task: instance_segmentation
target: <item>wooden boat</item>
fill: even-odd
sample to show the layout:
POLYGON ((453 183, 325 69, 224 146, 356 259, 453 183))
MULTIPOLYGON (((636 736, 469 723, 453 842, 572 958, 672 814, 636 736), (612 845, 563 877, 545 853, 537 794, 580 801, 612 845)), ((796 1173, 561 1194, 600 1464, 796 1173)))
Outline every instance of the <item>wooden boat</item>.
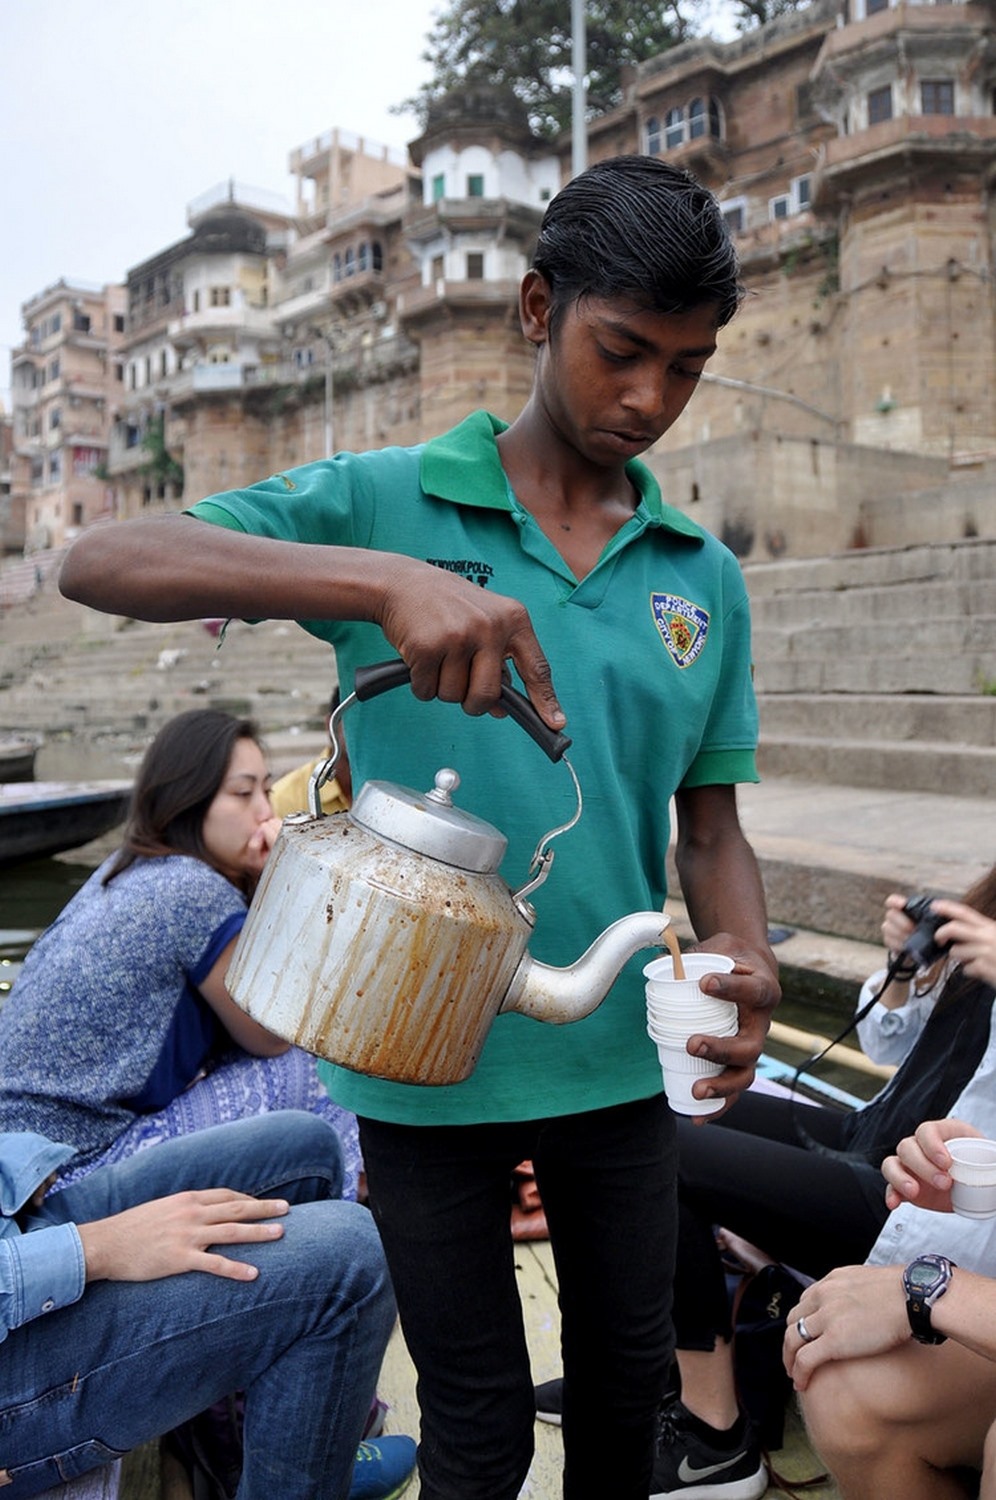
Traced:
POLYGON ((43 782, 0 782, 0 867, 80 847, 112 829, 123 821, 127 813, 132 785, 127 781, 43 782))
POLYGON ((0 734, 0 783, 28 781, 33 778, 35 761, 40 742, 37 738, 22 735, 0 734))

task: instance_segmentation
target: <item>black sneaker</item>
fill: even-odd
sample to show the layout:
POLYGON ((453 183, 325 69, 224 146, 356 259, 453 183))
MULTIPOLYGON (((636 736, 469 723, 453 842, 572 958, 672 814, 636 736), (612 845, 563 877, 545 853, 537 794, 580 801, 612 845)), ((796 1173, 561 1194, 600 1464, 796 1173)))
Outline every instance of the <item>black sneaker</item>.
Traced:
POLYGON ((563 1395, 563 1377, 545 1382, 535 1387, 536 1415, 538 1420, 559 1426, 562 1425, 563 1395))
POLYGON ((661 1407, 653 1471, 650 1500, 668 1500, 672 1497, 683 1496, 696 1500, 759 1500, 768 1487, 768 1474, 753 1430, 743 1413, 728 1434, 718 1432, 694 1416, 677 1398, 661 1407))

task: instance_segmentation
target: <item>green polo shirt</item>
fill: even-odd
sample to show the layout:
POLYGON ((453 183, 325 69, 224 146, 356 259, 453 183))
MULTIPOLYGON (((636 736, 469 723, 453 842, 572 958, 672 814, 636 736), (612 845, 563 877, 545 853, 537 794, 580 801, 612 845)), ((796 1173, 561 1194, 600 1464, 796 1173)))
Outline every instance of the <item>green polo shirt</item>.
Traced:
MULTIPOLYGON (((479 411, 448 433, 419 447, 340 455, 198 503, 191 515, 249 533, 307 543, 347 545, 409 555, 525 603, 548 660, 573 742, 568 754, 583 789, 584 809, 578 825, 554 841, 556 856, 548 881, 532 897, 538 916, 529 953, 546 964, 571 965, 608 924, 633 911, 660 909, 665 899, 670 800, 677 787, 755 781, 756 708, 752 686, 748 601, 739 566, 729 549, 663 501, 650 470, 635 460, 626 469, 641 498, 634 515, 609 542, 595 568, 580 583, 509 487, 494 440, 505 424, 479 411)), ((473 1075, 461 1084, 429 1088, 391 1083, 323 1064, 321 1070, 333 1099, 358 1113, 395 1122, 432 1124, 529 1119, 598 1108, 649 1096, 662 1087, 656 1051, 646 1033, 641 969, 651 952, 631 960, 599 1008, 585 1020, 557 1026, 512 1014, 497 1017, 473 1075)), ((420 702, 405 688, 350 709, 347 726, 354 785, 375 777, 425 791, 441 766, 456 767, 461 777, 457 803, 500 828, 510 840, 502 874, 512 888, 525 882, 532 853, 544 833, 570 820, 576 801, 567 767, 551 763, 511 719, 471 718, 454 705, 420 702)), ((377 626, 356 622, 302 621, 304 628, 334 646, 344 695, 357 667, 395 656, 377 626)))

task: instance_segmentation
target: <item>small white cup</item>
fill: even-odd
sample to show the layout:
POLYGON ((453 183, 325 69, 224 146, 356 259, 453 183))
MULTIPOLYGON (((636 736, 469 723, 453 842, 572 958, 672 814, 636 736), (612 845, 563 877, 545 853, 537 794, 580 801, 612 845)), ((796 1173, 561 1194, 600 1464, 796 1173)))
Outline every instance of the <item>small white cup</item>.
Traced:
POLYGON ((971 1219, 984 1219, 996 1217, 996 1141, 975 1137, 961 1137, 948 1140, 945 1144, 952 1158, 949 1174, 953 1180, 951 1203, 955 1213, 971 1219))
MULTIPOLYGON (((689 1116, 709 1115, 723 1109, 727 1102, 724 1098, 698 1099, 692 1093, 692 1086, 703 1073, 676 1069, 669 1065, 670 1061, 662 1059, 662 1069, 664 1089, 670 1108, 676 1113, 689 1116)), ((722 1071, 718 1065, 709 1065, 713 1072, 722 1071)))

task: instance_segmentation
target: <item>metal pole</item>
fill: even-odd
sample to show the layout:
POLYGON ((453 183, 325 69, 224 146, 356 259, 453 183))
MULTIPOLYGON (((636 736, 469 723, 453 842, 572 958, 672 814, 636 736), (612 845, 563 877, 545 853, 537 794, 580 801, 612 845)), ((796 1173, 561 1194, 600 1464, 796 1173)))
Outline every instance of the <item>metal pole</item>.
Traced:
POLYGON ((572 175, 576 176, 585 170, 587 163, 586 109, 586 77, 587 65, 586 24, 584 0, 571 0, 573 92, 572 99, 572 175))
POLYGON ((333 346, 331 337, 326 333, 325 338, 326 351, 324 397, 324 431, 325 457, 330 458, 333 453, 333 346))

